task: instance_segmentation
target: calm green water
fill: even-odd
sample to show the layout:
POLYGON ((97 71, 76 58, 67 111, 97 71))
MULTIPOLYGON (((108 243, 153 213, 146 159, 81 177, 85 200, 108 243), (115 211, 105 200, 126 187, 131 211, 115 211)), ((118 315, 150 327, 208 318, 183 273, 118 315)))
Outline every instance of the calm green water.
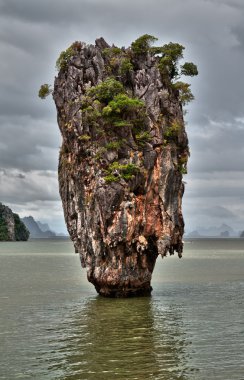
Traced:
POLYGON ((76 380, 149 379, 244 380, 244 240, 225 239, 223 240, 196 240, 185 244, 184 258, 180 261, 177 257, 159 258, 154 274, 153 285, 154 290, 151 298, 119 299, 104 299, 97 296, 93 288, 86 280, 85 272, 81 270, 78 256, 73 253, 72 245, 69 241, 47 240, 13 243, 0 243, 0 379, 76 380))

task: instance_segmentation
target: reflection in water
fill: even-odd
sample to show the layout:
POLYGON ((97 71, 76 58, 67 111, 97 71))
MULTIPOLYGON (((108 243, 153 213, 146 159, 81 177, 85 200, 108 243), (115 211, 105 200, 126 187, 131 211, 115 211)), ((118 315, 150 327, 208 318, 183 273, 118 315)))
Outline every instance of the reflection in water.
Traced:
POLYGON ((98 297, 87 300, 82 306, 78 304, 76 309, 71 310, 61 325, 49 328, 49 344, 53 349, 48 359, 49 373, 55 374, 55 379, 70 380, 80 380, 139 379, 143 380, 150 379, 188 379, 185 374, 187 364, 187 358, 186 349, 187 343, 184 337, 181 314, 181 309, 172 307, 165 307, 158 301, 152 298, 122 299, 109 299, 98 297))

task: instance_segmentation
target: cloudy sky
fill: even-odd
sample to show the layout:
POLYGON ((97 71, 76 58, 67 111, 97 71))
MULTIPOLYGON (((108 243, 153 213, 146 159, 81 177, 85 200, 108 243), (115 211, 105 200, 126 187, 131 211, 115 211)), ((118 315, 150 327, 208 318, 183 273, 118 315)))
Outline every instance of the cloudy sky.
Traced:
POLYGON ((57 173, 58 152, 60 144, 60 138, 56 120, 55 106, 51 98, 43 101, 36 96, 41 83, 52 83, 55 75, 55 62, 60 52, 77 40, 93 43, 97 37, 103 36, 110 44, 114 43, 119 46, 127 46, 140 35, 147 33, 159 37, 159 43, 178 42, 186 46, 185 59, 195 62, 199 69, 199 76, 192 79, 192 89, 196 99, 188 108, 186 118, 191 154, 188 170, 189 174, 184 178, 187 183, 184 199, 184 213, 187 232, 199 226, 219 225, 225 222, 236 229, 244 229, 244 77, 243 73, 244 59, 244 0, 56 0, 0 0, 0 200, 22 216, 31 215, 42 221, 48 222, 53 229, 60 232, 65 231, 61 204, 58 192, 57 173))

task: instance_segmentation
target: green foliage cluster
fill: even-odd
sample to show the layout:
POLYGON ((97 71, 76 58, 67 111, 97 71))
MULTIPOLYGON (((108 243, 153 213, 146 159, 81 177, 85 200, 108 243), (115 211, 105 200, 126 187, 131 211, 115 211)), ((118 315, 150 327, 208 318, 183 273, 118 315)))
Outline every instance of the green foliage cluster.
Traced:
MULTIPOLYGON (((126 94, 123 85, 111 76, 104 81, 93 87, 86 90, 86 94, 83 98, 80 112, 82 113, 83 122, 93 129, 93 133, 97 141, 104 141, 103 137, 111 139, 104 147, 99 147, 95 156, 95 159, 100 159, 105 150, 118 150, 124 143, 123 139, 118 141, 118 129, 127 128, 135 129, 139 124, 140 126, 139 134, 145 123, 145 103, 137 98, 133 98, 126 94)), ((146 134, 140 134, 138 137, 138 147, 147 138, 146 134)), ((88 141, 90 136, 82 135, 78 139, 85 142, 88 141)), ((129 173, 125 173, 122 169, 121 176, 129 176, 129 173)), ((110 172, 109 171, 107 181, 111 180, 110 172)))
POLYGON ((173 43, 171 42, 168 44, 166 44, 161 48, 162 58, 160 59, 159 68, 163 74, 168 73, 171 79, 176 78, 179 74, 178 63, 181 58, 183 58, 183 54, 184 46, 181 45, 177 43, 173 43))
POLYGON ((170 42, 169 44, 166 44, 161 47, 151 47, 150 50, 153 54, 157 54, 161 55, 159 66, 160 70, 164 75, 167 71, 169 74, 171 79, 175 78, 181 75, 190 76, 194 76, 198 75, 198 71, 197 67, 194 63, 190 62, 186 62, 180 66, 180 71, 178 66, 179 60, 183 58, 183 51, 185 48, 182 44, 170 42))
MULTIPOLYGON (((18 241, 24 241, 28 240, 29 236, 29 232, 23 222, 22 222, 17 214, 13 214, 15 226, 14 227, 15 239, 18 241)), ((8 231, 8 227, 6 222, 2 216, 0 216, 0 241, 9 241, 10 239, 8 231)))
POLYGON ((179 159, 179 162, 178 169, 182 175, 187 174, 187 155, 183 155, 185 156, 181 156, 179 159))
POLYGON ((110 101, 107 106, 103 108, 102 115, 105 117, 111 117, 120 115, 124 114, 123 115, 139 110, 139 109, 144 107, 144 102, 136 98, 130 98, 128 95, 121 93, 112 98, 114 99, 110 101))
POLYGON ((13 216, 14 216, 15 228, 15 237, 16 241, 27 241, 29 237, 30 234, 28 230, 24 224, 20 219, 18 215, 14 213, 13 216))
POLYGON ((178 169, 182 175, 188 174, 187 173, 187 169, 185 165, 179 165, 178 169))
MULTIPOLYGON (((82 115, 84 121, 88 126, 92 126, 99 130, 99 126, 98 121, 101 117, 101 104, 98 100, 94 100, 90 97, 88 96, 84 96, 82 102, 80 111, 82 115)), ((88 135, 81 135, 80 137, 79 135, 79 140, 84 141, 89 141, 90 139, 86 137, 88 135)))
POLYGON ((141 144, 144 145, 144 143, 150 140, 151 138, 150 133, 147 131, 139 131, 135 136, 137 141, 141 144))
POLYGON ((179 90, 180 100, 184 106, 195 98, 194 97, 190 89, 190 85, 184 82, 180 82, 172 83, 171 80, 179 78, 181 75, 190 76, 194 76, 198 75, 198 71, 197 67, 194 63, 190 62, 186 62, 179 67, 179 62, 183 57, 184 46, 178 43, 171 42, 160 47, 154 46, 150 46, 158 39, 153 36, 146 34, 139 38, 131 44, 131 48, 135 55, 140 55, 145 54, 149 51, 153 54, 159 55, 162 58, 160 58, 158 66, 162 75, 164 80, 169 79, 168 85, 172 84, 175 88, 179 90))
POLYGON ((185 82, 178 81, 173 84, 173 88, 179 91, 179 99, 183 106, 194 100, 194 96, 191 91, 190 86, 191 85, 185 82))
POLYGON ((102 52, 102 54, 107 57, 112 57, 118 55, 122 52, 121 48, 115 47, 117 46, 111 46, 113 47, 105 48, 102 52))
POLYGON ((91 138, 92 137, 86 134, 84 134, 78 137, 78 139, 82 141, 89 141, 91 138))
POLYGON ((120 148, 122 146, 123 142, 124 141, 112 141, 108 143, 107 143, 105 147, 108 150, 116 150, 120 148))
POLYGON ((112 123, 113 126, 118 127, 133 127, 133 124, 128 120, 116 120, 116 118, 112 118, 114 119, 111 119, 112 123))
POLYGON ((171 140, 175 140, 177 138, 178 134, 180 131, 182 127, 180 123, 178 121, 174 120, 171 125, 167 128, 164 134, 164 137, 166 141, 167 142, 171 140))
POLYGON ((119 180, 119 177, 112 174, 109 174, 105 176, 104 179, 107 183, 116 182, 120 181, 119 180))
POLYGON ((133 98, 127 95, 122 84, 113 78, 107 78, 105 81, 91 88, 86 91, 86 97, 84 97, 81 109, 82 113, 88 124, 98 127, 98 120, 102 121, 105 126, 116 127, 120 128, 125 127, 132 127, 139 121, 143 123, 142 119, 143 111, 145 107, 144 102, 137 98, 133 98))
MULTIPOLYGON (((167 44, 160 48, 155 48, 154 52, 162 54, 159 64, 159 68, 164 78, 167 78, 168 75, 171 80, 178 78, 182 75, 189 76, 194 76, 198 75, 198 71, 197 67, 194 63, 190 62, 186 62, 179 67, 179 60, 183 58, 183 53, 184 47, 177 43, 171 43, 167 44)), ((179 99, 183 106, 195 99, 190 89, 190 84, 180 81, 174 83, 170 82, 173 88, 177 89, 179 92, 179 99)))
MULTIPOLYGON (((93 103, 91 99, 89 101, 92 105, 87 106, 83 107, 82 108, 82 112, 86 119, 88 123, 89 124, 93 125, 97 125, 97 120, 101 117, 100 106, 98 106, 94 103, 93 103)), ((84 106, 84 104, 82 105, 84 106)))
POLYGON ((196 76, 198 75, 198 71, 197 67, 194 63, 190 62, 185 62, 181 67, 181 75, 190 76, 196 76))
POLYGON ((115 74, 113 75, 118 75, 123 77, 126 78, 129 73, 133 70, 133 65, 129 56, 128 52, 123 49, 118 48, 118 47, 113 46, 103 50, 102 53, 105 59, 105 65, 106 69, 109 74, 110 75, 115 74))
POLYGON ((5 221, 2 217, 1 215, 0 218, 0 241, 7 241, 9 240, 8 229, 7 225, 5 221))
POLYGON ((128 58, 123 58, 121 61, 119 69, 119 73, 121 76, 125 76, 126 75, 132 71, 133 71, 133 64, 132 64, 130 59, 128 58))
POLYGON ((136 55, 144 55, 149 51, 151 46, 154 42, 158 40, 157 38, 151 35, 145 34, 144 34, 133 42, 132 41, 131 48, 132 52, 136 55))
POLYGON ((186 62, 179 67, 179 62, 183 57, 184 46, 178 43, 171 42, 160 47, 155 46, 151 46, 157 39, 156 37, 146 34, 137 39, 136 41, 132 42, 131 47, 132 52, 136 55, 145 55, 148 51, 155 55, 159 55, 159 62, 158 66, 162 75, 163 80, 167 82, 169 86, 172 85, 179 90, 179 98, 182 104, 185 105, 194 99, 194 97, 190 89, 190 85, 186 83, 180 82, 172 83, 172 80, 179 79, 181 75, 190 76, 194 76, 198 75, 198 71, 197 67, 194 63, 190 62, 186 62))
POLYGON ((75 44, 72 44, 71 46, 66 49, 66 50, 61 52, 59 57, 58 58, 56 62, 56 68, 57 70, 64 69, 62 70, 66 69, 68 63, 71 58, 71 57, 75 55, 75 44))
POLYGON ((106 172, 107 175, 104 178, 106 182, 109 182, 118 181, 120 177, 126 180, 129 180, 140 170, 138 166, 135 165, 130 163, 128 164, 118 164, 120 163, 116 161, 109 165, 109 166, 106 172))
MULTIPOLYGON (((190 62, 185 62, 182 66, 178 67, 179 60, 183 58, 183 50, 185 49, 181 44, 175 43, 170 42, 170 43, 165 45, 161 48, 162 58, 160 59, 159 68, 163 76, 167 78, 167 74, 171 80, 178 78, 182 75, 189 76, 194 76, 198 75, 198 71, 197 67, 194 63, 190 62)), ((180 81, 171 84, 175 89, 179 90, 179 99, 183 106, 187 104, 194 99, 194 97, 190 89, 190 84, 180 81)))
POLYGON ((38 95, 41 99, 44 99, 53 92, 52 91, 51 85, 47 84, 42 84, 39 90, 38 95))
POLYGON ((118 81, 113 78, 107 78, 106 80, 91 88, 87 90, 87 95, 90 97, 106 104, 110 101, 117 95, 124 92, 124 88, 122 84, 118 81))

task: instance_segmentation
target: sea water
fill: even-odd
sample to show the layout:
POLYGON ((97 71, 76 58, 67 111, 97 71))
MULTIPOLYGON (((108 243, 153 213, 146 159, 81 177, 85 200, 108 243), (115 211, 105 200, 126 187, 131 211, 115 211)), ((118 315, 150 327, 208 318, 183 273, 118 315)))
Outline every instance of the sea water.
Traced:
POLYGON ((92 285, 87 282, 85 270, 81 269, 78 255, 74 254, 72 243, 68 240, 42 240, 24 242, 0 243, 0 379, 77 380, 147 379, 178 380, 244 380, 244 239, 210 239, 186 241, 183 260, 173 256, 157 260, 152 285, 154 289, 151 297, 126 299, 107 299, 97 296, 92 285))

